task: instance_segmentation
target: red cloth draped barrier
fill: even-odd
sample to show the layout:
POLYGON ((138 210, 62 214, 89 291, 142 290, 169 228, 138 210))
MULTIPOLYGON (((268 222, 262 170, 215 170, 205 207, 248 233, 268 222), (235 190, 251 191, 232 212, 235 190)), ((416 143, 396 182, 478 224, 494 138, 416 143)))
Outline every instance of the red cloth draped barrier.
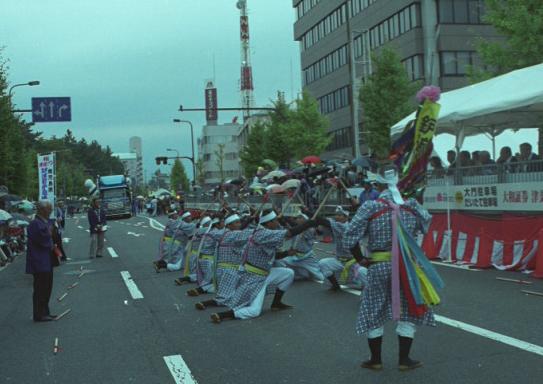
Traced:
POLYGON ((445 244, 447 236, 447 213, 434 213, 431 225, 423 240, 422 246, 425 252, 430 259, 440 258, 440 254, 448 256, 450 246, 452 261, 468 263, 473 263, 480 268, 494 267, 509 270, 533 270, 533 277, 543 278, 543 224, 543 215, 537 216, 524 216, 505 213, 500 215, 482 216, 458 212, 451 212, 451 244, 445 244))

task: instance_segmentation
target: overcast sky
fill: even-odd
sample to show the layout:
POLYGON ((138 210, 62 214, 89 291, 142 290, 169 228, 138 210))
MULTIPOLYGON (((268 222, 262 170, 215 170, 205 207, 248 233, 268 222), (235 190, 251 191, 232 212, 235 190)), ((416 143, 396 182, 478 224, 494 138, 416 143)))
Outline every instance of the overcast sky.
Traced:
MULTIPOLYGON (((0 0, 0 46, 5 46, 4 56, 10 60, 9 82, 13 83, 40 80, 41 86, 16 88, 14 100, 19 108, 29 108, 31 97, 68 96, 72 97, 72 123, 40 124, 35 127, 46 135, 61 135, 70 127, 78 138, 94 139, 118 152, 127 152, 129 136, 142 136, 145 166, 149 176, 156 168, 154 157, 165 153, 167 147, 177 148, 183 155, 190 155, 190 130, 187 126, 171 123, 173 118, 189 119, 194 123, 196 140, 206 117, 200 112, 175 112, 181 103, 186 107, 203 107, 205 83, 214 76, 213 65, 215 60, 215 83, 218 88, 219 106, 240 106, 239 83, 240 66, 239 11, 232 0, 0 0)), ((294 11, 291 0, 248 0, 256 106, 270 103, 279 90, 286 92, 287 99, 300 90, 300 64, 298 44, 293 39, 294 11)), ((220 113, 220 122, 230 122, 237 113, 220 113)), ((191 173, 189 162, 185 167, 191 173)))
MULTIPOLYGON (((205 121, 203 112, 176 112, 181 103, 186 107, 203 107, 205 82, 214 77, 218 90, 220 106, 238 106, 240 62, 239 13, 233 0, 0 0, 0 46, 5 46, 4 56, 10 60, 9 80, 11 84, 40 79, 41 85, 37 87, 22 87, 15 90, 14 102, 21 108, 29 108, 31 97, 68 96, 72 98, 72 123, 40 124, 35 127, 46 135, 62 136, 69 127, 78 138, 94 139, 118 152, 128 152, 128 138, 135 135, 143 138, 144 162, 148 177, 156 168, 153 157, 165 154, 165 148, 174 147, 183 155, 190 155, 190 133, 188 127, 172 123, 173 117, 193 120, 197 138, 205 121)), ((256 105, 267 105, 280 89, 287 97, 296 96, 300 88, 300 63, 298 43, 293 40, 293 25, 295 18, 291 0, 249 0, 251 43, 256 105)), ((498 137, 497 148, 510 144, 515 152, 522 141, 530 141, 535 147, 537 136, 535 132, 522 131, 518 133, 506 133, 498 137)), ((466 139, 465 149, 491 149, 491 141, 484 138, 466 139)), ((442 155, 455 144, 452 137, 443 136, 437 139, 436 148, 442 155)), ((220 122, 229 122, 237 113, 220 113, 220 122)), ((190 164, 185 165, 190 176, 190 164)))

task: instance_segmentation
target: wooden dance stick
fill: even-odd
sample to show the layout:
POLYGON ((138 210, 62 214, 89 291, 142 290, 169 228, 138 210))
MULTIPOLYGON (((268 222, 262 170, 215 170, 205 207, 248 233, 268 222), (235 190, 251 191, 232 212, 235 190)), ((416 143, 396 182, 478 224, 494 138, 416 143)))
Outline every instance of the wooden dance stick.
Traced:
POLYGON ((341 178, 338 178, 340 184, 346 192, 350 200, 351 199, 353 198, 352 194, 349 191, 341 178))
POLYGON ((77 286, 78 286, 79 283, 78 282, 74 282, 74 283, 66 288, 69 290, 75 288, 77 286))
POLYGON ((68 294, 66 291, 65 293, 58 298, 57 299, 58 302, 62 301, 68 294))
POLYGON ((55 318, 55 321, 58 321, 59 320, 66 315, 71 312, 71 309, 68 309, 62 313, 55 318))
POLYGON ((500 277, 496 277, 496 280, 511 282, 519 283, 520 284, 530 285, 533 283, 530 281, 523 280, 517 279, 506 278, 500 277))
POLYGON ((543 297, 543 292, 539 292, 526 290, 522 290, 520 291, 526 294, 532 295, 539 296, 543 297))

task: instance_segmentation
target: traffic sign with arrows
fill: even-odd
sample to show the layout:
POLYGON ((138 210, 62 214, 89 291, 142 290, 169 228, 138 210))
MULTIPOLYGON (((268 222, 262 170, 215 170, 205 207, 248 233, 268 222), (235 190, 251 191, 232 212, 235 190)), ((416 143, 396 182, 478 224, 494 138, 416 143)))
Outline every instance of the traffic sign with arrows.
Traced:
POLYGON ((40 122, 64 122, 71 121, 71 102, 70 97, 47 97, 43 98, 32 98, 32 114, 33 122, 37 123, 40 122))

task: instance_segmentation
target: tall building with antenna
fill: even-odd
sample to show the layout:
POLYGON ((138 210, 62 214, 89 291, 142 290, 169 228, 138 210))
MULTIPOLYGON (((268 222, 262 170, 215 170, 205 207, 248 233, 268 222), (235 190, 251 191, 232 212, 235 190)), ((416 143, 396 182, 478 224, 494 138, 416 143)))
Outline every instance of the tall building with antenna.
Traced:
POLYGON ((250 117, 250 110, 254 105, 254 97, 253 93, 254 87, 253 83, 252 70, 250 58, 250 46, 249 23, 247 8, 247 0, 238 0, 236 5, 240 12, 240 29, 241 51, 241 79, 240 83, 241 99, 241 104, 243 108, 243 115, 244 121, 250 117))

